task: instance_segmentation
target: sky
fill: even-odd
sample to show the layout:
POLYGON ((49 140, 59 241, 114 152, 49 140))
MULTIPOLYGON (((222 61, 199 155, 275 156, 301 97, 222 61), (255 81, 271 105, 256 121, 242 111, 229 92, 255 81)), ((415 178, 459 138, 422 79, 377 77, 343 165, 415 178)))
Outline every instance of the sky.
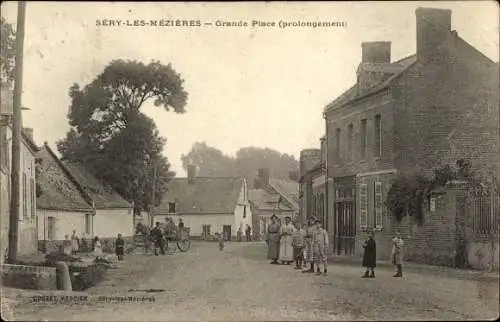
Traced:
MULTIPOLYGON (((31 110, 23 112, 24 127, 33 127, 35 140, 39 145, 46 141, 55 151, 56 141, 64 137, 68 129, 67 113, 70 103, 68 92, 73 82, 83 86, 92 81, 112 59, 136 60, 147 63, 153 60, 171 64, 184 80, 184 86, 189 95, 185 114, 176 114, 155 106, 149 101, 142 110, 155 120, 162 136, 168 138, 164 152, 178 176, 185 175, 181 161, 181 154, 187 154, 195 141, 203 141, 229 155, 234 155, 239 148, 248 146, 267 147, 299 157, 300 149, 319 148, 319 138, 324 135, 323 107, 355 83, 357 67, 361 60, 361 41, 392 41, 392 61, 415 53, 416 43, 415 9, 419 7, 447 8, 452 10, 452 28, 465 40, 494 61, 499 61, 499 7, 494 1, 454 2, 333 2, 187 3, 27 2, 24 50, 24 72, 22 104, 31 110), (347 23, 345 27, 253 27, 218 27, 203 24, 218 21, 288 21, 338 21, 347 23), (96 26, 97 19, 133 20, 138 19, 151 20, 158 19, 202 20, 202 27, 96 26)), ((16 23, 17 6, 16 2, 2 2, 1 12, 8 22, 16 23)))

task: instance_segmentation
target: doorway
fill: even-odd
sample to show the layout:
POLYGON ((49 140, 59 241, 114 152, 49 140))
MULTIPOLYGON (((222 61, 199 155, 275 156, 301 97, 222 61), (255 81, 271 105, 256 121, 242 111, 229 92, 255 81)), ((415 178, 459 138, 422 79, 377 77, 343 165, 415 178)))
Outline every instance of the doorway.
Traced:
POLYGON ((355 189, 355 177, 336 179, 335 186, 334 220, 335 224, 334 235, 334 251, 339 255, 345 255, 349 256, 355 254, 356 228, 356 221, 355 198, 356 194, 355 189))
POLYGON ((231 239, 232 234, 231 229, 231 225, 225 225, 223 226, 223 230, 224 240, 226 241, 230 241, 231 239))

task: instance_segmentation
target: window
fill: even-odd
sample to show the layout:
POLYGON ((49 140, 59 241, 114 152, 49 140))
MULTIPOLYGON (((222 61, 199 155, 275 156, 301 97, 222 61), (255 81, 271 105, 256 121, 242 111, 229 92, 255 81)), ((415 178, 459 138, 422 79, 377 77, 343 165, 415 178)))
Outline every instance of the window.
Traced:
POLYGON ((85 217, 85 233, 87 234, 91 234, 91 214, 86 214, 85 217))
POLYGON ((35 181, 32 177, 30 180, 30 186, 31 204, 31 216, 34 217, 36 216, 36 190, 35 181))
POLYGON ((5 171, 8 172, 9 165, 8 167, 9 160, 8 158, 9 156, 9 142, 7 139, 7 127, 0 124, 0 169, 5 171))
POLYGON ((169 208, 168 206, 169 210, 169 213, 176 213, 176 203, 174 202, 169 202, 168 204, 169 208))
POLYGON ((366 129, 367 125, 367 121, 368 120, 364 119, 362 120, 361 121, 361 127, 360 131, 361 131, 360 137, 361 139, 360 146, 361 157, 363 160, 366 156, 366 135, 367 133, 366 129))
POLYGON ((382 183, 380 182, 375 182, 374 185, 374 193, 375 191, 374 198, 374 227, 381 229, 383 225, 383 211, 382 190, 382 183))
POLYGON ((336 130, 336 134, 335 141, 336 139, 335 151, 336 164, 340 163, 341 151, 341 146, 340 148, 341 141, 340 139, 341 131, 338 127, 336 130))
POLYGON ((349 124, 348 127, 348 139, 347 137, 348 143, 348 158, 351 159, 352 159, 353 155, 353 148, 352 150, 353 142, 353 124, 349 124))
POLYGON ((48 217, 47 220, 47 224, 48 228, 47 235, 48 240, 54 240, 55 238, 55 218, 53 217, 48 217))
POLYGON ((359 196, 360 200, 360 224, 361 228, 366 228, 367 226, 368 212, 368 185, 366 184, 361 184, 360 187, 360 191, 359 196))
POLYGON ((23 183, 22 181, 23 187, 23 217, 26 218, 28 217, 28 206, 27 191, 28 187, 27 180, 27 176, 25 172, 23 172, 23 183))
POLYGON ((205 224, 203 224, 202 227, 202 235, 206 240, 211 234, 211 225, 205 224))
POLYGON ((375 157, 380 157, 382 153, 382 137, 381 139, 382 134, 381 115, 379 114, 375 116, 375 125, 374 129, 375 133, 374 132, 375 142, 374 151, 375 157))

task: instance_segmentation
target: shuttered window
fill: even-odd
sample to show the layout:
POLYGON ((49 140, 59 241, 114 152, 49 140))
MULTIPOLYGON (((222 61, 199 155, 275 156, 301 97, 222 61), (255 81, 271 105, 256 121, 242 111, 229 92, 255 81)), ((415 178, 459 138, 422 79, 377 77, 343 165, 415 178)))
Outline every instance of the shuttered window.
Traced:
POLYGON ((28 187, 27 176, 25 172, 24 171, 22 176, 23 180, 22 184, 23 198, 23 217, 25 218, 29 217, 28 214, 28 196, 27 191, 28 187))
POLYGON ((374 227, 381 229, 383 225, 383 211, 382 190, 382 183, 380 182, 375 182, 374 185, 374 227))
POLYGON ((361 228, 366 228, 367 226, 368 212, 368 185, 366 184, 361 184, 360 187, 360 191, 359 195, 360 201, 359 199, 360 205, 360 224, 361 228))
POLYGON ((30 180, 30 186, 31 204, 31 216, 34 217, 36 216, 36 188, 35 181, 32 177, 30 180))

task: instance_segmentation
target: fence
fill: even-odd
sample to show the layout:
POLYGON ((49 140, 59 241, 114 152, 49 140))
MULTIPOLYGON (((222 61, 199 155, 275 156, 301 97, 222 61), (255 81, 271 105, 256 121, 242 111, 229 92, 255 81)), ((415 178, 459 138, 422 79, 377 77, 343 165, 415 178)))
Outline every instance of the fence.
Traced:
POLYGON ((490 237, 498 235, 500 219, 500 198, 497 190, 493 189, 479 192, 475 191, 469 192, 467 196, 468 198, 469 216, 472 230, 474 234, 480 237, 490 237))

